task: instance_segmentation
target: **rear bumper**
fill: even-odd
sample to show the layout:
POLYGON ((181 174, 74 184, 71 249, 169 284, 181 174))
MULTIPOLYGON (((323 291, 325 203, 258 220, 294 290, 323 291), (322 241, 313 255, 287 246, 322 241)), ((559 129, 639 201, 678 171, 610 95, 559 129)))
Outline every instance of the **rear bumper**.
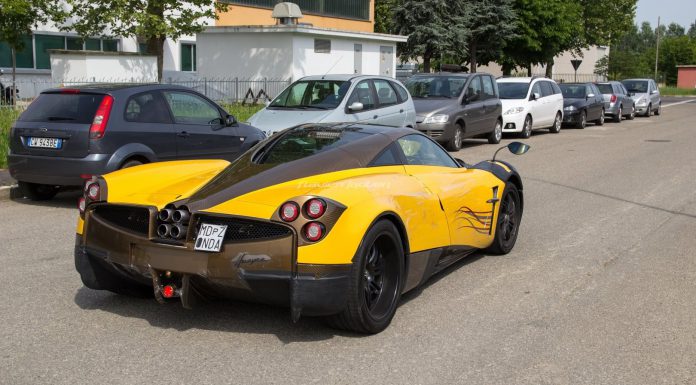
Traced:
POLYGON ((179 297, 185 307, 191 297, 227 298, 290 307, 294 318, 301 314, 312 316, 336 314, 344 309, 347 297, 351 265, 319 265, 297 264, 296 259, 297 243, 295 234, 266 241, 249 241, 242 243, 225 243, 221 251, 217 253, 194 251, 192 241, 182 245, 160 244, 149 237, 110 224, 88 213, 85 222, 83 234, 77 236, 75 248, 75 264, 85 286, 95 289, 114 290, 107 285, 115 280, 152 287, 157 299, 163 283, 163 274, 167 272, 178 282, 187 281, 188 285, 176 285, 182 289, 179 297))
POLYGON ((8 157, 8 166, 11 176, 18 181, 43 184, 48 184, 66 186, 81 186, 84 180, 80 175, 99 175, 107 173, 114 170, 107 170, 107 165, 110 156, 107 154, 91 154, 83 158, 71 158, 10 154, 8 157))

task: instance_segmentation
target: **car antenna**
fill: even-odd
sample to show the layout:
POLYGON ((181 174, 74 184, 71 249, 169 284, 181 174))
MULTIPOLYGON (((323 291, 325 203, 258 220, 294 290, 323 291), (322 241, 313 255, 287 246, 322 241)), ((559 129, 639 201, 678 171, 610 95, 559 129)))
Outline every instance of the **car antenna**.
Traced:
POLYGON ((325 78, 334 67, 339 63, 343 56, 342 54, 335 62, 326 72, 324 75, 322 75, 321 79, 324 80, 325 78))

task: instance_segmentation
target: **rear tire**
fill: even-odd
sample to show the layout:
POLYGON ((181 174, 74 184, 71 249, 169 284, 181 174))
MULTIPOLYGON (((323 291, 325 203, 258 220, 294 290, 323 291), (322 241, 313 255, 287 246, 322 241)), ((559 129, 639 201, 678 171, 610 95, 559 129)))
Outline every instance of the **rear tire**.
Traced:
POLYGON ((31 183, 27 182, 18 182, 19 188, 22 195, 27 198, 33 201, 37 201, 48 200, 52 199, 57 194, 59 190, 59 186, 42 184, 31 183))
POLYGON ((143 164, 144 163, 138 160, 132 159, 127 161, 119 168, 122 169, 138 166, 143 164))
POLYGON ((446 147, 448 151, 455 152, 459 151, 462 147, 463 138, 464 134, 464 130, 461 124, 457 123, 455 129, 454 136, 447 143, 446 147))
POLYGON ((522 206, 521 197, 519 191, 515 185, 511 183, 506 186, 500 203, 496 225, 496 229, 493 242, 485 251, 494 254, 507 254, 513 249, 518 234, 522 216, 522 206))
POLYGON ((488 140, 489 144, 499 144, 502 138, 502 120, 498 119, 495 126, 493 131, 488 135, 488 140))
POLYGON ((605 117, 605 112, 602 108, 600 118, 595 121, 595 125, 599 126, 603 126, 604 125, 605 117))
POLYGON ((380 220, 371 227, 365 235, 354 259, 351 270, 350 283, 346 307, 341 313, 326 317, 328 324, 335 328, 370 334, 379 333, 389 325, 395 313, 402 292, 404 273, 404 251, 399 233, 393 223, 387 220, 380 220))
POLYGON ((560 112, 559 111, 556 115, 553 126, 549 127, 549 132, 552 133, 556 134, 560 132, 561 130, 562 120, 562 116, 560 112))

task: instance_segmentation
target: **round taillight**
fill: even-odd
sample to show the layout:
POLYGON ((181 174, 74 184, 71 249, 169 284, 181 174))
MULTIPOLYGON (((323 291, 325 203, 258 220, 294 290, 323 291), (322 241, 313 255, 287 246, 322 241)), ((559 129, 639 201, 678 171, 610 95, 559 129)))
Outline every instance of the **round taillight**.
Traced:
POLYGON ((165 285, 162 290, 162 293, 163 297, 168 298, 172 298, 174 295, 176 291, 176 288, 172 285, 165 285))
POLYGON ((322 238, 324 234, 324 227, 321 223, 317 222, 311 222, 304 226, 304 234, 306 239, 312 242, 316 242, 322 238))
POLYGON ((92 183, 87 189, 87 197, 88 197, 92 200, 98 200, 99 196, 100 188, 98 183, 92 183))
POLYGON ((287 222, 291 222, 298 218, 299 214, 299 206, 294 202, 285 202, 281 207, 280 212, 280 216, 283 221, 287 222))
POLYGON ((80 197, 78 201, 78 208, 80 213, 84 213, 86 208, 86 200, 84 197, 80 197))
POLYGON ((319 218, 325 213, 326 209, 326 204, 323 200, 314 198, 309 200, 305 205, 305 211, 308 216, 313 219, 319 218))

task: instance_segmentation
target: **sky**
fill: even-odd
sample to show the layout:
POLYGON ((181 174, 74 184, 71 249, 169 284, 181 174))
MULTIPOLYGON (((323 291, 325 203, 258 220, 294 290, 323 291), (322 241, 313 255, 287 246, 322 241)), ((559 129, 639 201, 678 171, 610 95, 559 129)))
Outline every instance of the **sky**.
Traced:
POLYGON ((689 26, 696 20, 696 0, 638 0, 635 21, 639 25, 644 21, 650 22, 654 29, 657 24, 657 17, 661 17, 661 24, 667 25, 672 22, 676 22, 684 27, 688 30, 689 26))

